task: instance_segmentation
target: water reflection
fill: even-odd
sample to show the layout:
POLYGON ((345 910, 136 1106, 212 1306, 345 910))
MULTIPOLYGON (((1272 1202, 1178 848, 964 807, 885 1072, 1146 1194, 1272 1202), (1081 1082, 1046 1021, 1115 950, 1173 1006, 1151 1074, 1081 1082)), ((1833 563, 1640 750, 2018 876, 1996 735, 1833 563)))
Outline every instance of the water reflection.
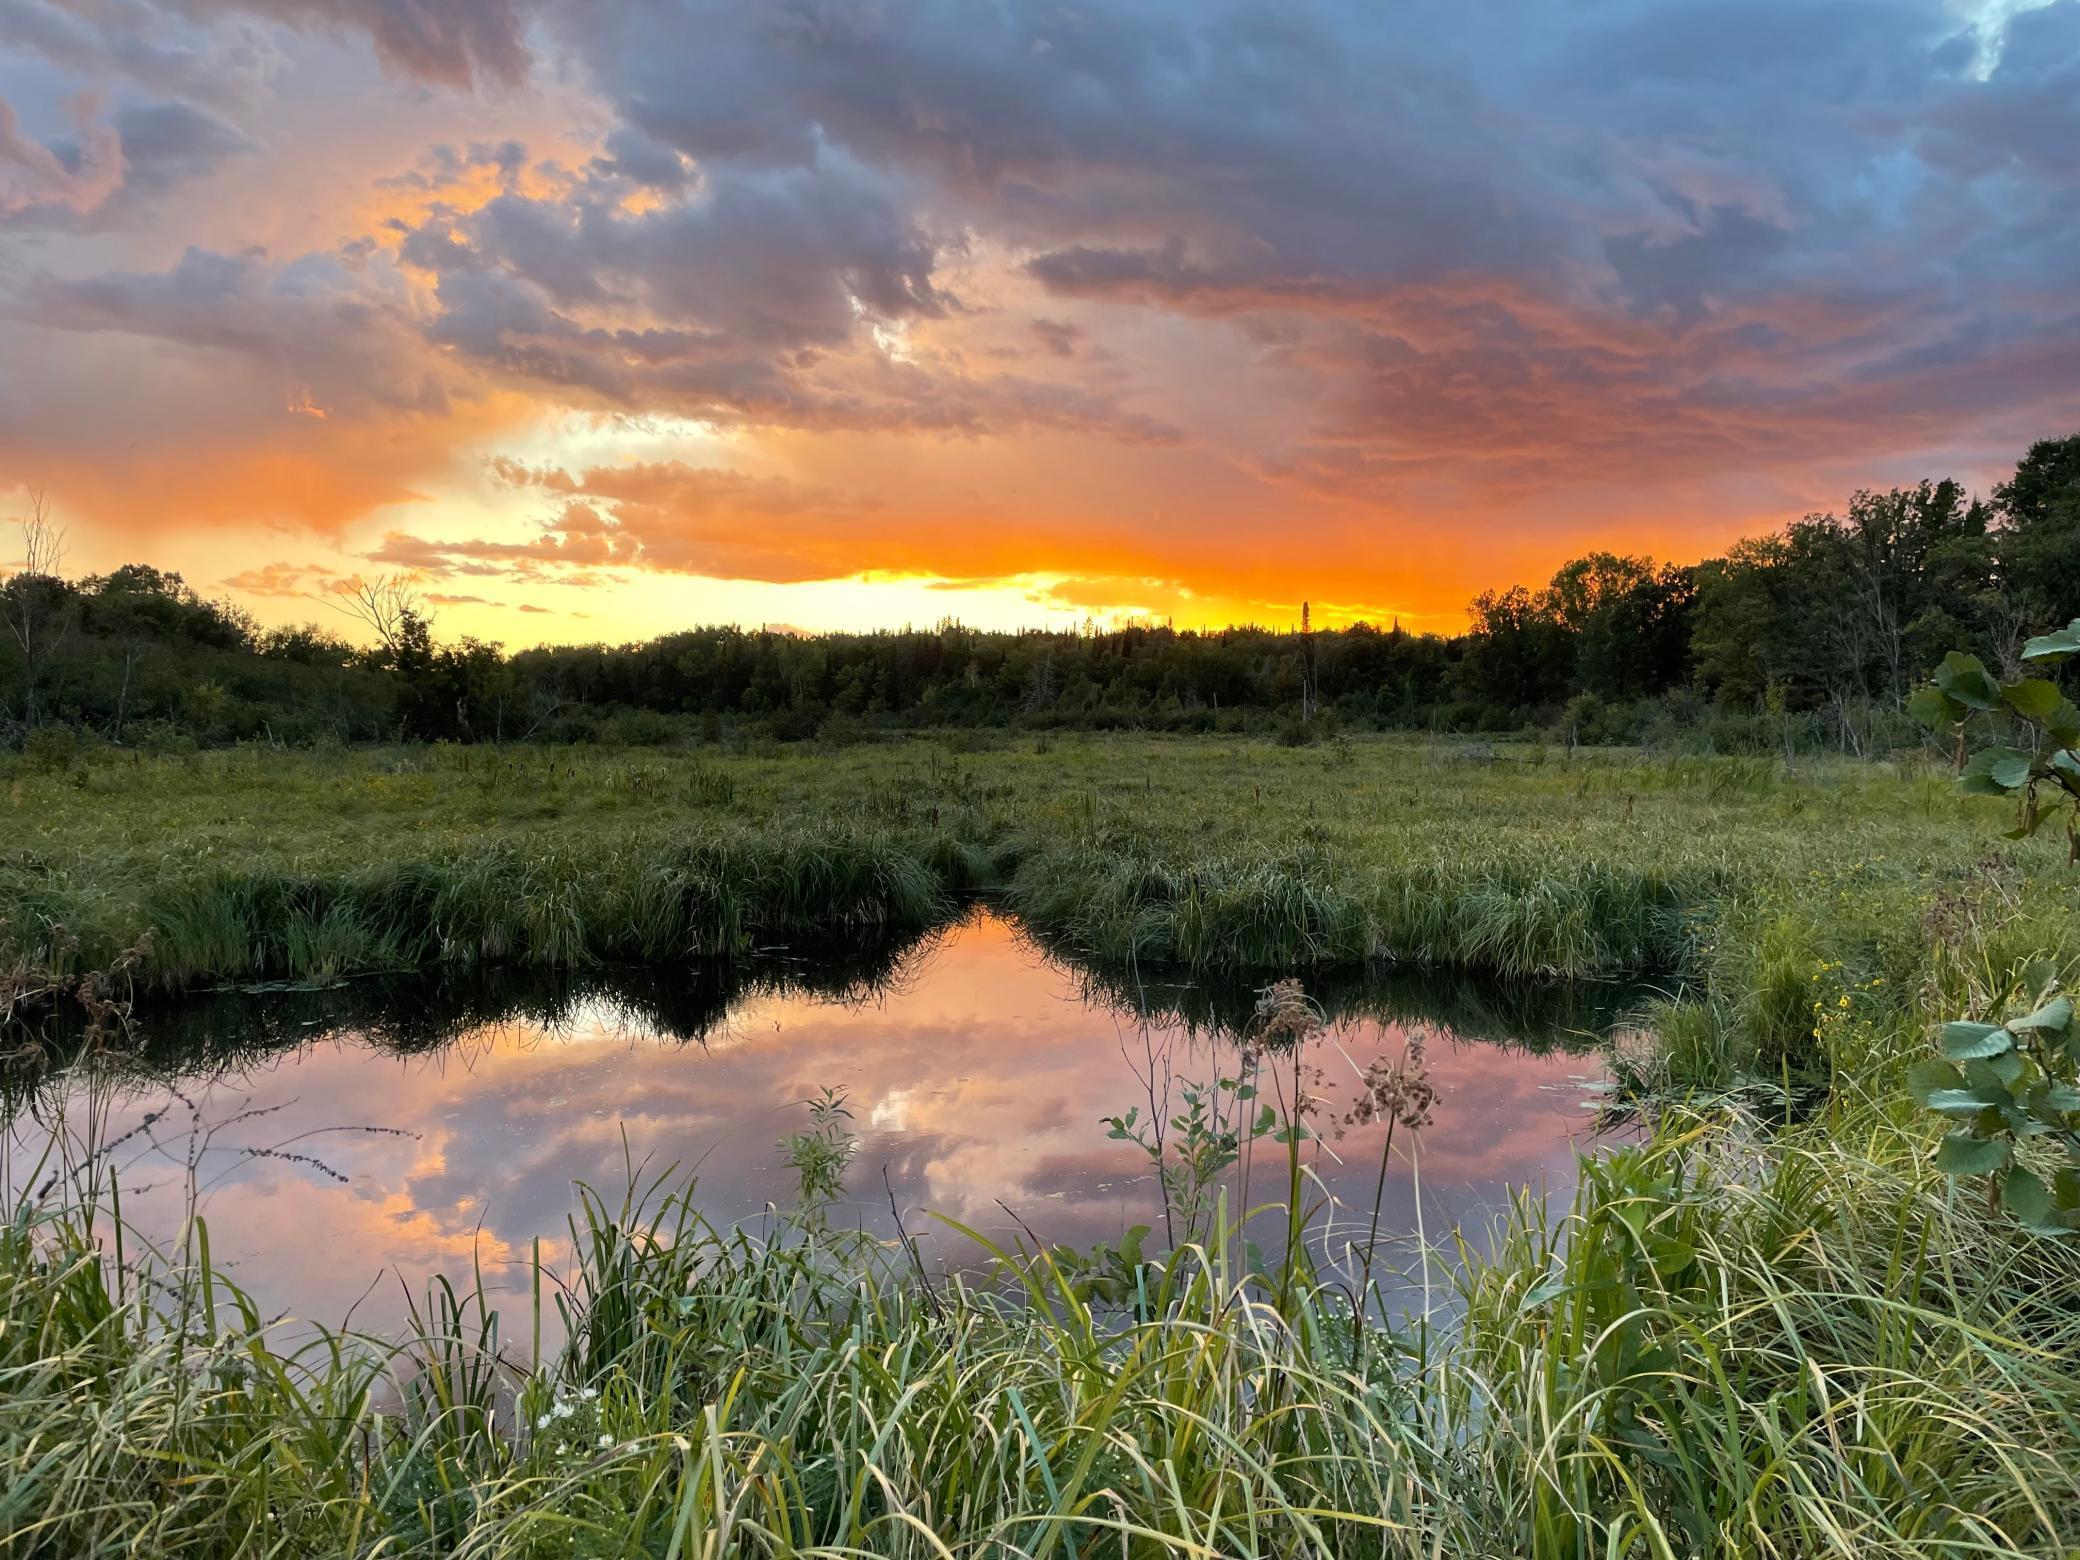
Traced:
MULTIPOLYGON (((932 1240, 928 1210, 999 1233, 1017 1216, 1049 1239, 1087 1245, 1135 1222, 1160 1223, 1161 1196, 1137 1149, 1108 1138, 1100 1118, 1146 1100, 1147 1079, 1180 1081, 1234 1068, 1231 1034, 1252 1001, 1248 989, 1093 975, 1050 959, 1006 922, 981 912, 929 938, 836 962, 774 955, 737 968, 554 976, 519 972, 226 995, 142 1016, 135 1050, 11 1084, 9 1138, 18 1176, 60 1105, 76 1121, 98 1108, 109 1132, 126 1132, 178 1090, 182 1105, 123 1150, 126 1213, 150 1229, 178 1222, 189 1121, 221 1125, 202 1164, 213 1250, 268 1309, 333 1320, 382 1273, 356 1321, 391 1326, 404 1309, 399 1282, 480 1269, 493 1290, 524 1296, 531 1239, 558 1260, 573 1179, 618 1191, 633 1163, 696 1173, 701 1206, 719 1221, 754 1218, 791 1188, 775 1142, 803 1122, 802 1100, 828 1086, 848 1090, 862 1141, 839 1220, 892 1234, 884 1172, 914 1231, 932 1240), (245 1152, 281 1146, 318 1163, 245 1152)), ((1443 1102, 1421 1141, 1421 1214, 1432 1237, 1500 1206, 1513 1186, 1567 1188, 1589 1120, 1579 1082, 1600 1069, 1584 1045, 1623 1005, 1623 993, 1496 993, 1470 984, 1400 979, 1321 983, 1334 1030, 1312 1048, 1340 1105, 1365 1061, 1424 1024, 1443 1102)), ((1320 1147, 1316 1167, 1335 1194, 1369 1210, 1380 1140, 1374 1128, 1320 1147)), ((1397 1161, 1384 1204, 1388 1228, 1416 1226, 1418 1178, 1397 1161)), ((935 1259, 957 1258, 959 1239, 940 1231, 935 1259)))

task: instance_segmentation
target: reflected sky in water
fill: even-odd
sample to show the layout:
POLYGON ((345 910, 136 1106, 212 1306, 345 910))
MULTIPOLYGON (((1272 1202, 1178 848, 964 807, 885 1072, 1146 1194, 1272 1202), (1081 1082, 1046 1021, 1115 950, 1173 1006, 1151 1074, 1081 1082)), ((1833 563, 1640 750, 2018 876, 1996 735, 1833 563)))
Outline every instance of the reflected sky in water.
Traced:
MULTIPOLYGON (((862 1143, 835 1221, 893 1234, 886 1181, 935 1262, 961 1261, 964 1243, 928 1213, 1008 1235, 1016 1216, 1047 1239, 1085 1246, 1138 1222, 1161 1228, 1161 1194, 1137 1148, 1109 1139, 1101 1118, 1147 1100, 1151 1061, 1158 1089, 1235 1070, 1235 1047, 1212 1020, 1241 1008, 1202 991, 1111 988, 1045 955, 1006 922, 979 913, 907 951, 883 956, 861 980, 753 979, 694 1000, 696 1039, 658 1019, 666 1004, 607 983, 506 1005, 527 1016, 488 1017, 501 1003, 386 994, 375 1012, 366 990, 186 1007, 165 1026, 213 1034, 164 1065, 104 1064, 44 1082, 10 1124, 11 1176, 21 1182, 58 1098, 75 1130, 97 1104, 104 1140, 172 1104, 153 1134, 118 1149, 128 1217, 152 1234, 178 1227, 191 1111, 216 1132, 200 1164, 214 1255, 266 1310, 336 1323, 363 1292, 356 1325, 391 1328, 405 1310, 400 1276, 416 1289, 436 1271, 463 1278, 475 1264, 510 1312, 525 1309, 531 1239, 562 1261, 574 1179, 619 1195, 629 1162, 698 1175, 698 1205, 716 1221, 754 1220, 793 1191, 777 1140, 807 1123, 803 1100, 827 1087, 847 1091, 862 1143), (249 1043, 226 1043, 221 1031, 234 1020, 249 1043), (245 1152, 273 1148, 317 1162, 245 1152)), ((1422 1224, 1433 1240, 1459 1225, 1484 1226, 1517 1186, 1566 1195, 1593 1122, 1582 1084, 1603 1074, 1575 1015, 1496 1017, 1423 991, 1345 993, 1332 1032, 1312 1047, 1336 1112, 1352 1100, 1358 1068, 1381 1051, 1398 1056, 1414 1023, 1425 1026, 1441 1102, 1420 1140, 1420 1176, 1399 1149, 1388 1181, 1383 1226, 1401 1232, 1422 1224), (1527 1046, 1492 1032, 1514 1022, 1527 1046)), ((1376 1127, 1307 1149, 1350 1220, 1369 1212, 1381 1141, 1376 1127)), ((1252 1199, 1275 1197, 1278 1167, 1258 1157, 1252 1199)))

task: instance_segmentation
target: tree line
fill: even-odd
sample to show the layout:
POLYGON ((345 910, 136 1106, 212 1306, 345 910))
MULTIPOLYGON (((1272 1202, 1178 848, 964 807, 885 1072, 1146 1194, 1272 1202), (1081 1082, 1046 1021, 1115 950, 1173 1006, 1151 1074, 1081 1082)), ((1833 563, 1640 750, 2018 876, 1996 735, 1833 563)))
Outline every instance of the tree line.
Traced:
POLYGON ((1546 731, 1569 742, 1688 740, 1724 749, 1826 746, 1864 752, 1913 740, 1906 698, 1947 650, 1966 649, 2011 672, 2028 637, 2080 614, 2080 435, 2037 442, 1983 500, 1948 479, 1853 496, 1842 514, 1815 514, 1690 566, 1598 551, 1565 563, 1546 585, 1485 592, 1471 603, 1468 630, 1448 637, 1377 626, 1182 630, 1160 625, 989 633, 948 621, 931 629, 806 635, 707 625, 633 644, 544 646, 510 653, 476 639, 444 640, 406 581, 363 583, 341 601, 366 627, 365 644, 318 625, 264 630, 238 605, 205 598, 175 573, 140 563, 77 580, 64 577, 60 533, 39 501, 24 519, 25 559, 0 587, 0 744, 102 741, 126 746, 403 741, 663 742, 728 735, 839 741, 885 729, 946 726, 1264 732, 1303 742, 1337 728, 1546 731))

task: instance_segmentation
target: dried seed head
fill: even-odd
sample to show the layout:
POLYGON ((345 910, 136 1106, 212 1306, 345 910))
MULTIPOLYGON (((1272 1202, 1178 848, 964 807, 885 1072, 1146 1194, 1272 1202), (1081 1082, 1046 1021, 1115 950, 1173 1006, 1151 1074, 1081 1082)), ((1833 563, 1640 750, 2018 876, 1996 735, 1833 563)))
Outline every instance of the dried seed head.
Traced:
POLYGON ((1439 1094, 1427 1071, 1427 1035, 1420 1029, 1412 1033, 1400 1059, 1391 1063, 1384 1055, 1375 1057, 1363 1071, 1358 1098, 1343 1119, 1345 1127, 1368 1124, 1377 1119, 1388 1118, 1411 1131, 1429 1125, 1439 1094))
POLYGON ((1298 1042, 1310 1037, 1322 1027, 1322 1017, 1297 978, 1286 978, 1259 991, 1252 1037, 1260 1045, 1280 1045, 1298 1042))

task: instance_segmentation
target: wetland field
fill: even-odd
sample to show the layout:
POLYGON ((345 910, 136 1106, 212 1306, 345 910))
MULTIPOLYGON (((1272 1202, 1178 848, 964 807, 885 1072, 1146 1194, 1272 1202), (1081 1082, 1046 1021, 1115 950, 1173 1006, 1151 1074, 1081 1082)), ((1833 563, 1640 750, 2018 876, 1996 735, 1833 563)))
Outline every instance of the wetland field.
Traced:
POLYGON ((1961 1068, 2007 1067, 1995 1037, 2069 1028, 2076 870, 2055 830, 2013 839, 2013 805, 1964 793, 1936 759, 1710 757, 1410 736, 1348 736, 1296 747, 1242 738, 964 734, 880 743, 84 752, 62 766, 0 759, 0 1095, 10 1222, 0 1234, 0 1554, 2059 1555, 2080 1539, 2080 1253, 2053 1234, 2066 1187, 2047 1167, 2040 1208, 1962 1174, 1942 1130, 1978 1074, 1930 1082, 1937 1028, 1961 1068))

